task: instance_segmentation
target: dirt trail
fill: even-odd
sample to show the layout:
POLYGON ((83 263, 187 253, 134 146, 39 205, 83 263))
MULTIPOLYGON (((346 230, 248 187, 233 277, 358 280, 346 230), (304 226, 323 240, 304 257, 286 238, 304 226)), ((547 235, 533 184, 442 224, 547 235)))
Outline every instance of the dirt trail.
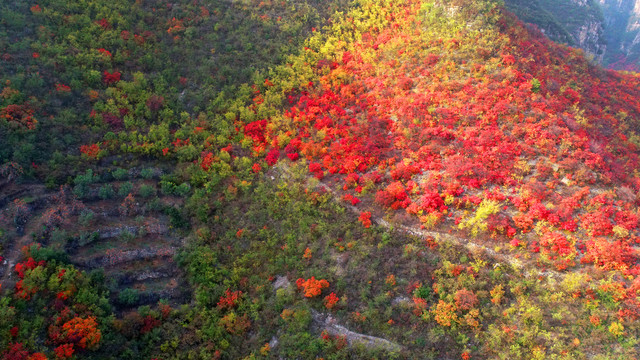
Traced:
MULTIPOLYGON (((565 279, 566 274, 549 269, 543 270, 537 268, 529 261, 524 261, 511 255, 499 253, 485 245, 475 242, 471 239, 457 236, 443 232, 426 230, 415 227, 398 224, 392 224, 380 217, 372 214, 371 221, 387 229, 401 231, 416 236, 425 238, 430 237, 439 242, 447 242, 456 244, 464 247, 472 253, 483 252, 498 262, 493 266, 500 266, 499 263, 509 264, 512 267, 521 271, 528 277, 537 277, 542 276, 559 280, 565 279)), ((345 203, 342 198, 330 185, 320 180, 319 188, 321 187, 332 195, 335 201, 351 211, 358 216, 364 209, 351 205, 345 203)), ((292 177, 293 175, 288 166, 282 164, 279 168, 285 176, 292 177)))
MULTIPOLYGON (((499 253, 492 249, 482 244, 477 243, 470 239, 436 231, 431 231, 409 226, 398 224, 392 224, 380 217, 371 216, 371 221, 385 228, 392 230, 398 230, 416 236, 425 238, 430 237, 434 239, 438 242, 450 242, 464 247, 472 253, 483 252, 498 261, 509 265, 515 269, 522 271, 527 276, 542 276, 559 279, 565 278, 566 274, 549 269, 543 270, 535 269, 535 272, 529 268, 534 264, 528 264, 521 260, 511 255, 499 253)), ((350 205, 342 204, 353 212, 359 215, 362 210, 350 205)), ((336 201, 341 202, 340 197, 336 195, 334 191, 325 186, 326 189, 334 195, 336 201)))

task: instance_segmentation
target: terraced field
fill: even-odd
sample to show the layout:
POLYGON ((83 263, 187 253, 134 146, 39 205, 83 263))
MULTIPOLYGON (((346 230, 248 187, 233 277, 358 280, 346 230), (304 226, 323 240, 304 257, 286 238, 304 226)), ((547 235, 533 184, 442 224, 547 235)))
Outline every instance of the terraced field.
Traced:
POLYGON ((122 310, 155 303, 163 299, 174 305, 189 302, 190 295, 182 274, 173 259, 183 242, 183 236, 172 224, 171 214, 178 214, 168 209, 176 209, 183 205, 183 198, 174 195, 162 193, 157 184, 162 173, 161 169, 144 169, 144 178, 138 170, 115 169, 104 173, 111 176, 91 176, 90 184, 82 182, 87 176, 76 178, 75 187, 50 190, 38 185, 5 183, 0 194, 2 228, 9 229, 2 237, 2 253, 3 259, 0 274, 3 289, 10 289, 15 282, 16 276, 13 268, 20 259, 22 248, 36 242, 59 252, 59 256, 82 270, 104 272, 108 287, 112 290, 112 299, 122 310))

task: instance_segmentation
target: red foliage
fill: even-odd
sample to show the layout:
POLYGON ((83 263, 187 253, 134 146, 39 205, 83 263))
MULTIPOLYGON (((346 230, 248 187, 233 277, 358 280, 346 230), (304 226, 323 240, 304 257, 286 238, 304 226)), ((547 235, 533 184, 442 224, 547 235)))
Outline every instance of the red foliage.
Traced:
POLYGON ((140 334, 144 334, 149 332, 155 328, 161 325, 161 321, 150 315, 148 315, 143 319, 143 323, 142 326, 140 330, 140 334))
POLYGON ((66 359, 71 358, 74 352, 73 344, 64 344, 55 348, 54 351, 56 355, 56 358, 61 359, 66 359))
POLYGON ((27 358, 27 360, 47 360, 47 357, 42 353, 33 353, 32 355, 27 358))
POLYGON ((218 309, 230 309, 234 308, 237 304, 239 297, 242 296, 242 291, 236 291, 232 292, 228 288, 225 293, 225 295, 221 296, 217 305, 218 309))
POLYGON ((343 198, 344 198, 344 200, 348 201, 354 206, 361 202, 361 200, 354 196, 350 194, 345 194, 343 198))
POLYGON ((14 104, 10 104, 4 108, 0 109, 0 119, 4 119, 11 124, 16 125, 21 128, 25 128, 31 130, 35 129, 37 121, 34 117, 34 110, 27 104, 20 105, 14 104))
POLYGON ((324 303, 327 309, 333 309, 333 308, 339 300, 335 293, 332 292, 327 296, 324 298, 324 303))
POLYGON ((437 211, 443 211, 447 209, 447 207, 444 202, 440 195, 436 192, 426 191, 421 198, 421 208, 428 213, 431 213, 437 211))
POLYGON ((103 55, 110 58, 111 56, 112 58, 112 56, 111 52, 103 48, 99 48, 98 51, 99 52, 103 55))
POLYGON ((94 22, 105 30, 111 29, 111 24, 104 18, 101 19, 94 22))
POLYGON ((190 144, 190 138, 188 138, 184 140, 177 138, 173 143, 172 141, 172 145, 176 148, 180 148, 184 146, 186 146, 190 144))
POLYGON ((154 113, 158 112, 164 105, 164 97, 157 95, 152 95, 146 100, 146 105, 149 110, 154 113))
POLYGON ((203 157, 202 155, 201 163, 200 165, 203 170, 208 171, 211 167, 214 161, 214 158, 213 153, 209 152, 207 152, 203 157))
POLYGON ((466 289, 462 289, 457 291, 455 295, 455 302, 458 308, 464 310, 468 310, 472 308, 478 304, 478 299, 474 292, 466 289))
POLYGON ((265 140, 265 133, 267 122, 266 120, 260 120, 249 123, 244 126, 244 134, 249 137, 253 139, 254 143, 263 143, 265 140))
POLYGON ((121 79, 121 73, 117 71, 110 73, 109 72, 105 70, 103 73, 103 78, 102 80, 105 85, 111 85, 116 83, 120 81, 121 79))
MULTIPOLYGON (((467 37, 463 32, 432 41, 425 52, 422 37, 413 35, 420 26, 419 6, 411 1, 386 9, 389 19, 404 19, 364 35, 346 51, 337 53, 336 61, 321 59, 311 66, 319 78, 292 91, 288 99, 291 106, 278 121, 287 121, 287 126, 269 126, 271 118, 247 124, 243 134, 253 140, 256 154, 268 149, 267 164, 272 167, 280 157, 279 140, 290 139, 283 153, 293 161, 304 156, 314 177, 335 179, 344 191, 371 189, 378 204, 391 209, 407 209, 408 213, 418 215, 452 212, 440 222, 450 226, 464 211, 473 212, 485 199, 500 203, 500 210, 485 220, 492 235, 513 238, 518 231, 529 232, 539 224, 556 229, 542 236, 539 243, 513 239, 513 244, 555 261, 556 267, 567 267, 576 254, 572 239, 583 239, 587 245, 584 260, 608 268, 631 267, 634 250, 625 244, 636 235, 638 223, 636 194, 640 186, 635 170, 640 167, 638 148, 629 135, 635 125, 631 119, 640 117, 640 76, 603 70, 591 64, 580 51, 552 43, 538 31, 526 26, 507 13, 499 23, 501 40, 510 43, 508 47, 488 49, 476 46, 483 34, 467 37), (458 59, 449 55, 451 49, 475 49, 474 55, 465 56, 465 66, 456 66, 458 59), (606 196, 584 186, 591 183, 605 188, 606 196), (488 71, 486 63, 494 63, 498 67, 488 71), (508 188, 511 193, 502 193, 501 188, 508 188)), ((258 91, 254 96, 256 105, 269 99, 258 91)), ((370 227, 370 213, 362 213, 359 220, 370 227)), ((359 199, 348 192, 343 198, 356 203, 359 199)))
POLYGON ((80 148, 80 152, 88 157, 88 158, 93 159, 97 158, 97 157, 101 150, 99 144, 92 144, 90 145, 82 145, 80 148))
POLYGON ((134 34, 134 40, 137 45, 143 45, 146 41, 144 37, 136 34, 134 34))
POLYGON ((101 114, 104 122, 110 126, 111 128, 118 129, 123 127, 124 123, 123 119, 119 116, 111 113, 106 112, 101 114))
POLYGON ((276 164, 279 159, 280 155, 280 151, 276 150, 278 149, 273 149, 267 154, 266 159, 266 161, 269 166, 272 166, 276 164))
POLYGON ((371 212, 361 212, 361 213, 358 220, 360 221, 365 228, 369 228, 372 224, 371 219, 371 212))
POLYGON ((593 263, 602 268, 607 270, 616 269, 625 269, 635 261, 634 251, 628 244, 618 241, 610 242, 603 238, 598 238, 586 241, 587 253, 580 261, 584 263, 593 263))
POLYGON ((377 202, 386 207, 389 207, 393 209, 406 208, 411 202, 405 190, 405 187, 399 182, 394 182, 389 184, 385 190, 378 191, 376 195, 376 202, 377 202))
POLYGON ((545 252, 549 252, 561 256, 567 256, 575 254, 575 249, 572 244, 568 241, 566 237, 559 233, 553 232, 549 232, 542 236, 540 241, 540 245, 545 249, 545 252))
POLYGON ((29 352, 25 349, 21 343, 10 343, 7 350, 2 353, 2 359, 9 360, 25 360, 29 357, 29 352))
POLYGON ((27 270, 32 270, 36 268, 37 267, 44 267, 47 263, 43 260, 36 262, 32 257, 28 257, 27 261, 18 263, 15 265, 14 270, 18 275, 19 279, 23 279, 27 270))
POLYGON ((68 86, 60 83, 56 83, 55 85, 56 89, 57 92, 62 93, 69 93, 71 92, 71 88, 68 86))

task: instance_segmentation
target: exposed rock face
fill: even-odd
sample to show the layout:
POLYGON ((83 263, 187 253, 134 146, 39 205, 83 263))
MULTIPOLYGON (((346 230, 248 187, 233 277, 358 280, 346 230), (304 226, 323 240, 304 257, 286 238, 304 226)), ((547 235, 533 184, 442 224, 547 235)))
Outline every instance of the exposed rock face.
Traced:
POLYGON ((599 0, 605 19, 605 37, 609 47, 604 62, 612 67, 617 69, 634 70, 640 70, 639 64, 640 62, 640 0, 599 0))
POLYGON ((607 47, 603 41, 603 25, 602 21, 593 19, 580 26, 573 35, 575 36, 577 42, 577 46, 583 49, 594 56, 598 62, 603 62, 607 47))
POLYGON ((512 11, 523 21, 537 25, 548 37, 555 41, 584 49, 587 53, 592 54, 597 61, 603 62, 607 48, 605 39, 604 18, 602 11, 596 0, 505 0, 507 8, 512 11))
POLYGON ((640 71, 640 0, 505 0, 507 8, 512 11, 522 20, 528 23, 536 24, 548 37, 555 41, 584 49, 588 53, 593 55, 595 60, 610 68, 625 70, 640 71))
POLYGON ((583 49, 594 56, 599 62, 603 61, 607 48, 605 37, 606 30, 604 26, 605 20, 604 15, 602 11, 594 0, 571 0, 570 2, 579 9, 578 13, 582 13, 586 15, 582 21, 578 20, 578 25, 572 28, 568 21, 568 28, 575 40, 575 45, 583 49))

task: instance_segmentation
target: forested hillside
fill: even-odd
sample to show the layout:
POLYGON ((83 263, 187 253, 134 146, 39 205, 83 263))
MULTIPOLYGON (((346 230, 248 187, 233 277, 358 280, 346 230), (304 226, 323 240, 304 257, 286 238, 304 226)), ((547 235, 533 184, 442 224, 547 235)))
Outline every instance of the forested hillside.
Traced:
POLYGON ((536 28, 525 24, 498 2, 462 0, 205 1, 42 0, 0 3, 0 357, 8 359, 345 359, 633 359, 638 357, 640 298, 638 227, 640 79, 636 74, 603 69, 580 50, 553 43, 536 28))

